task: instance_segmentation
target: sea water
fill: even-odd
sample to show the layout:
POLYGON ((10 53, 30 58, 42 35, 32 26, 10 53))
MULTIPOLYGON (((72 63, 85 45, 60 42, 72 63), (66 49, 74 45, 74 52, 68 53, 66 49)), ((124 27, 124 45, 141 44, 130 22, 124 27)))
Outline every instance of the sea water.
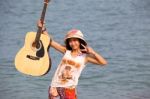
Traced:
MULTIPOLYGON (((53 0, 49 3, 48 7, 45 20, 47 29, 50 35, 52 35, 53 39, 61 44, 65 44, 63 40, 65 35, 68 30, 75 28, 80 29, 84 34, 85 38, 88 43, 94 50, 102 55, 109 63, 105 66, 100 66, 91 64, 87 64, 86 68, 82 72, 77 89, 78 97, 80 99, 150 99, 150 31, 150 0, 53 0)), ((52 59, 52 66, 51 70, 47 75, 40 77, 33 77, 25 75, 17 71, 14 64, 15 55, 20 49, 23 46, 26 33, 30 31, 37 31, 36 23, 40 16, 42 10, 43 4, 43 0, 1 0, 0 3, 0 99, 47 99, 48 93, 48 88, 50 84, 55 71, 63 55, 57 51, 50 47, 49 53, 52 59)))

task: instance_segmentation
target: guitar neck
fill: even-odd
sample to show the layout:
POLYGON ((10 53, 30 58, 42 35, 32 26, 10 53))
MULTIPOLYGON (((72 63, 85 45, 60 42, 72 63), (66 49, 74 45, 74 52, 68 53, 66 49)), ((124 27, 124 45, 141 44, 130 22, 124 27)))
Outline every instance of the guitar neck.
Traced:
MULTIPOLYGON (((40 21, 41 19, 42 25, 44 23, 46 11, 48 4, 48 0, 44 0, 44 4, 43 9, 42 11, 40 21)), ((37 34, 35 40, 35 42, 39 42, 42 31, 42 27, 38 27, 37 34)))

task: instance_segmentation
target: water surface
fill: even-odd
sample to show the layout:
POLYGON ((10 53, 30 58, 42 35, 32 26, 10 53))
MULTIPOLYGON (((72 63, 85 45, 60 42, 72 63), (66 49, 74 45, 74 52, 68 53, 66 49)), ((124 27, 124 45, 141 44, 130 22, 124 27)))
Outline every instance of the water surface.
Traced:
MULTIPOLYGON (((106 58, 109 64, 105 67, 101 67, 96 65, 91 64, 87 64, 87 66, 82 73, 77 90, 78 90, 78 98, 81 99, 150 99, 150 94, 149 96, 150 88, 150 43, 150 5, 150 0, 53 0, 49 5, 46 15, 46 25, 49 32, 53 37, 57 41, 63 45, 63 39, 67 31, 73 28, 80 29, 84 34, 87 41, 89 45, 106 58)), ((18 72, 15 68, 14 64, 14 60, 15 56, 19 49, 23 46, 24 42, 24 38, 27 32, 37 30, 36 25, 37 20, 40 18, 40 15, 43 4, 43 0, 1 0, 0 3, 0 47, 0 99, 47 99, 47 93, 48 87, 50 83, 55 70, 61 59, 62 55, 53 49, 50 49, 49 53, 52 58, 52 68, 50 72, 46 75, 42 77, 32 77, 24 75, 18 72)))

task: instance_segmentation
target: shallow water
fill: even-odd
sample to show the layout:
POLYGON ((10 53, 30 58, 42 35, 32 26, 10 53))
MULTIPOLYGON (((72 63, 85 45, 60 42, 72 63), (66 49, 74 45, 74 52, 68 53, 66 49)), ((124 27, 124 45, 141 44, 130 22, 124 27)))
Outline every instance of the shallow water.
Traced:
MULTIPOLYGON (((87 64, 87 66, 82 73, 77 90, 78 90, 78 98, 81 99, 144 99, 150 99, 150 94, 149 96, 150 88, 150 43, 150 11, 150 1, 148 0, 53 0, 49 5, 46 15, 46 25, 50 34, 52 35, 55 40, 63 44, 63 39, 67 31, 73 28, 77 28, 81 30, 84 34, 87 41, 89 45, 106 58, 109 64, 105 67, 102 67, 91 64, 87 64)), ((15 68, 14 64, 14 60, 15 56, 19 49, 23 46, 24 42, 24 37, 28 31, 36 31, 36 23, 40 16, 41 11, 43 4, 43 0, 1 0, 0 3, 0 47, 0 99, 47 99, 47 90, 56 67, 61 59, 62 55, 53 49, 50 49, 50 54, 52 58, 52 68, 50 72, 46 75, 42 77, 32 77, 24 75, 18 72, 15 68)))

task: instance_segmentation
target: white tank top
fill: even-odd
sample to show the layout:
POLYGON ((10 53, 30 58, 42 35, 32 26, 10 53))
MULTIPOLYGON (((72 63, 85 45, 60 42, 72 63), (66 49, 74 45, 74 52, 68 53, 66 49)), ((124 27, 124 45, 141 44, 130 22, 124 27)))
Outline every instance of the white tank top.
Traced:
POLYGON ((81 53, 81 54, 75 57, 72 57, 71 55, 71 51, 67 50, 62 59, 55 73, 51 83, 51 87, 69 87, 76 86, 78 84, 78 80, 82 71, 85 66, 85 60, 86 54, 81 53))

